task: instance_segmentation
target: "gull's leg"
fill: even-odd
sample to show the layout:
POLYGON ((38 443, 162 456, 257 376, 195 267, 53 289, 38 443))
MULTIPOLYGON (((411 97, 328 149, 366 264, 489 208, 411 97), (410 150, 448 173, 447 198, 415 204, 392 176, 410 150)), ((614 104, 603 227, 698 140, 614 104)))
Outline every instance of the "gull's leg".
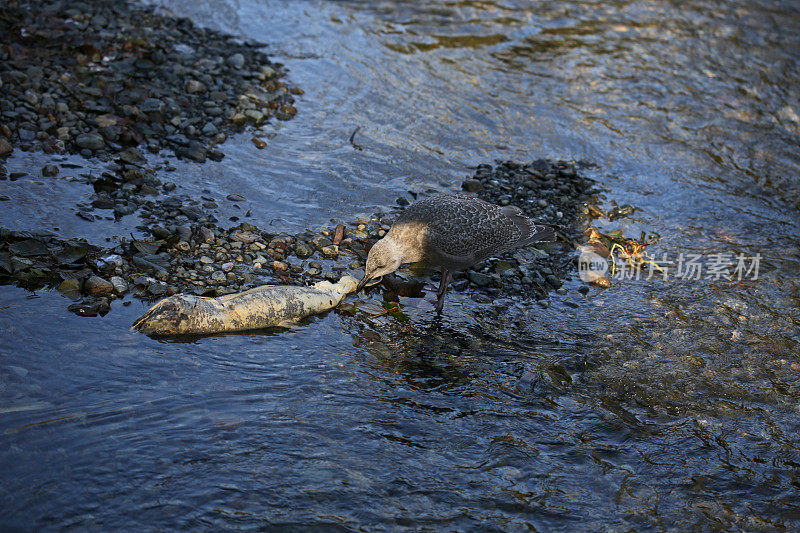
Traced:
POLYGON ((449 271, 446 267, 441 267, 442 274, 440 283, 439 287, 437 291, 437 301, 435 306, 437 314, 441 314, 443 308, 444 298, 448 288, 451 280, 451 276, 449 271))

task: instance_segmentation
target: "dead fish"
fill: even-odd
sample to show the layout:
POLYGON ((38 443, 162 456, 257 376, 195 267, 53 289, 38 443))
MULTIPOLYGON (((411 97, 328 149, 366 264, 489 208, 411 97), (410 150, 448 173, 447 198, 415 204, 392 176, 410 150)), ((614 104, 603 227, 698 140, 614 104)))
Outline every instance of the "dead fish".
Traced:
POLYGON ((323 312, 337 306, 347 294, 354 291, 359 281, 350 276, 344 276, 335 284, 328 281, 319 282, 312 287, 264 285, 239 293, 213 298, 180 294, 161 300, 134 322, 132 328, 149 335, 206 334, 260 329, 273 326, 290 326, 305 317, 323 312))

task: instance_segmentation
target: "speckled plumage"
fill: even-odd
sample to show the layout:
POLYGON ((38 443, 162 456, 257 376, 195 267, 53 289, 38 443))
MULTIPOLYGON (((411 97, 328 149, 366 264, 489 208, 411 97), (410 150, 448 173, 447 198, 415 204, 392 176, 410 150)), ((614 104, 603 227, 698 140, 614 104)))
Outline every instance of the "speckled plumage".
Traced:
POLYGON ((442 270, 442 281, 438 290, 437 311, 441 311, 450 276, 450 271, 464 269, 489 257, 514 248, 538 242, 555 240, 554 230, 547 226, 536 224, 516 207, 494 205, 467 194, 457 193, 441 193, 414 203, 404 211, 384 238, 377 242, 369 252, 364 277, 358 287, 363 287, 368 281, 393 272, 403 263, 423 261, 431 266, 439 266, 442 270))
POLYGON ((467 194, 457 193, 441 193, 416 202, 407 208, 396 221, 392 229, 401 232, 404 225, 418 226, 428 234, 423 243, 423 260, 434 266, 443 266, 452 270, 461 270, 492 256, 517 247, 541 241, 554 240, 553 230, 547 226, 537 225, 515 206, 498 206, 467 194))

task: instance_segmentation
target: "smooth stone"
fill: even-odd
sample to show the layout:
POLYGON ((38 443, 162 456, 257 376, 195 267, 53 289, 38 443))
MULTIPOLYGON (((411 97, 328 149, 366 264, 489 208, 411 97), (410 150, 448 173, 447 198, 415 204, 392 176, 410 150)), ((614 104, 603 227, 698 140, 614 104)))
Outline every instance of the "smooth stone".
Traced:
POLYGON ((75 144, 79 147, 85 149, 94 151, 103 149, 105 145, 105 141, 101 135, 94 133, 85 133, 78 135, 75 139, 75 144))
POLYGON ((244 56, 240 53, 236 53, 227 58, 227 63, 237 69, 241 69, 245 64, 245 60, 244 56))
POLYGON ((86 280, 84 288, 90 293, 94 295, 101 295, 108 294, 114 291, 114 285, 110 282, 98 276, 92 276, 86 280))
POLYGON ((476 179, 467 179, 462 184, 462 189, 468 192, 476 193, 480 192, 485 188, 482 182, 476 179))
POLYGON ((244 112, 246 116, 256 122, 260 122, 263 118, 263 114, 259 111, 253 109, 249 109, 244 112))
POLYGON ((191 94, 201 93, 205 93, 207 89, 205 84, 197 80, 191 80, 187 81, 185 85, 185 91, 191 94))
POLYGON ((295 248, 295 253, 299 258, 304 259, 309 257, 314 254, 314 248, 304 243, 298 243, 295 248))

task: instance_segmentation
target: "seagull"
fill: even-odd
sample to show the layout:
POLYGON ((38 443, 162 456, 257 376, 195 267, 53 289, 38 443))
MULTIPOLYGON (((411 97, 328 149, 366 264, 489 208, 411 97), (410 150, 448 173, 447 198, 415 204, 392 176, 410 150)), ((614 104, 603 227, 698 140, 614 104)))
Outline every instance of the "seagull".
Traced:
POLYGON ((536 223, 525 215, 519 208, 512 206, 497 206, 465 193, 439 193, 413 203, 402 213, 385 236, 374 244, 368 254, 364 275, 356 290, 360 290, 369 282, 396 271, 402 264, 419 262, 441 269, 441 281, 437 291, 436 312, 441 315, 445 296, 451 279, 451 272, 463 270, 485 259, 506 251, 540 242, 555 242, 555 231, 552 227, 536 223))

